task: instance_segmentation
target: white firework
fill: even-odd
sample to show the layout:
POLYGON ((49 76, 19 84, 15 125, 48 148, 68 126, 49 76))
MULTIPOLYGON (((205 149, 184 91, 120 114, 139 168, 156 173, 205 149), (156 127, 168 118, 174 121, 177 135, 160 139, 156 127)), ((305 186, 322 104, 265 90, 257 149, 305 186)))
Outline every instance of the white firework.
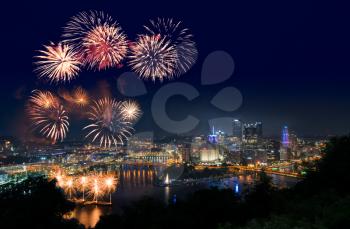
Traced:
POLYGON ((88 118, 92 123, 82 129, 88 130, 88 135, 87 133, 86 138, 91 138, 91 142, 99 141, 100 146, 109 147, 112 145, 116 146, 120 144, 124 144, 124 142, 131 134, 132 130, 131 124, 125 117, 122 111, 122 103, 110 98, 103 98, 95 101, 91 107, 91 109, 88 113, 88 118))

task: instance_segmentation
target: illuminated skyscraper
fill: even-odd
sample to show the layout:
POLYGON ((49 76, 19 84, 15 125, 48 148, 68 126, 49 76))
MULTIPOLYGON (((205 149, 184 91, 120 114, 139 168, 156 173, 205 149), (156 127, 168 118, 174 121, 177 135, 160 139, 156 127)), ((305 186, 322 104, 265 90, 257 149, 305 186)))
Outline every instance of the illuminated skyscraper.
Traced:
POLYGON ((268 140, 266 144, 267 154, 267 160, 268 162, 272 162, 280 160, 280 142, 275 140, 268 140))
POLYGON ((245 123, 243 127, 243 139, 242 150, 241 159, 243 164, 247 164, 259 162, 266 161, 266 150, 262 149, 263 138, 262 137, 262 123, 260 122, 257 122, 253 123, 245 123))
POLYGON ((282 130, 282 145, 285 147, 289 147, 290 142, 289 139, 289 134, 288 127, 286 126, 284 126, 282 130))
POLYGON ((282 129, 282 147, 289 150, 287 150, 288 154, 288 159, 295 159, 299 157, 300 156, 300 152, 298 146, 298 140, 297 135, 286 126, 282 129))
POLYGON ((247 143, 257 143, 260 139, 261 141, 263 133, 262 130, 262 123, 260 122, 257 122, 253 123, 248 123, 244 124, 243 134, 244 136, 244 141, 247 143))
POLYGON ((191 161, 191 144, 187 143, 182 143, 184 144, 179 145, 179 151, 181 155, 182 159, 183 162, 187 162, 186 163, 191 161))
POLYGON ((241 120, 235 119, 233 121, 233 137, 237 139, 238 141, 242 141, 243 137, 243 124, 241 120))
POLYGON ((217 134, 216 136, 214 125, 212 128, 212 132, 208 137, 208 141, 212 144, 217 144, 218 142, 217 134))
POLYGON ((280 149, 280 160, 286 160, 290 159, 290 145, 289 134, 288 127, 286 126, 284 126, 282 130, 281 148, 280 149))

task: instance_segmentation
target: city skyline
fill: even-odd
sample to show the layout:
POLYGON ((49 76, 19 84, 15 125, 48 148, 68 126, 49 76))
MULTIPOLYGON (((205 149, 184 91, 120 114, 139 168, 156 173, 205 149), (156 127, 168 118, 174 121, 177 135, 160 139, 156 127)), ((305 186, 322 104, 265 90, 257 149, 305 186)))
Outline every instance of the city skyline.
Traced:
POLYGON ((213 2, 183 1, 24 1, 15 0, 4 3, 0 19, 2 23, 0 41, 1 46, 0 121, 0 228, 59 228, 82 229, 137 228, 202 229, 348 228, 350 223, 350 179, 348 175, 350 160, 350 67, 350 41, 348 8, 336 2, 298 0, 294 1, 217 1, 213 2))

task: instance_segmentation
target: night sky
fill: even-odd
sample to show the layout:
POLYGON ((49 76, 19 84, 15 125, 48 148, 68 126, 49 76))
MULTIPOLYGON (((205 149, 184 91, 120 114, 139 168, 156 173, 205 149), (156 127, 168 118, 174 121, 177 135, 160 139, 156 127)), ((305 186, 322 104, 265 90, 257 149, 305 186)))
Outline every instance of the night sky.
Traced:
MULTIPOLYGON (((43 44, 60 41, 63 27, 71 16, 85 10, 101 10, 109 14, 118 21, 130 39, 134 39, 136 35, 144 31, 142 27, 150 19, 161 17, 172 18, 182 21, 191 31, 197 44, 199 55, 197 62, 191 70, 181 77, 163 82, 146 82, 147 94, 133 98, 139 101, 144 112, 142 119, 136 125, 136 131, 154 131, 160 135, 165 133, 154 124, 150 111, 150 102, 155 92, 164 85, 175 82, 186 82, 198 89, 200 96, 191 102, 180 96, 176 96, 169 101, 167 110, 173 119, 180 120, 190 114, 199 118, 201 123, 192 133, 206 133, 209 129, 208 120, 223 117, 233 117, 248 121, 263 121, 265 136, 279 135, 282 125, 287 125, 299 135, 314 135, 347 134, 350 129, 349 117, 350 113, 350 15, 347 6, 333 1, 324 2, 320 1, 212 1, 207 3, 196 1, 118 1, 114 0, 94 1, 15 1, 2 2, 1 13, 1 42, 0 127, 0 135, 12 135, 22 138, 26 136, 28 124, 25 115, 25 102, 33 89, 48 89, 71 88, 80 84, 93 93, 100 87, 107 87, 116 98, 124 98, 117 90, 117 79, 122 73, 131 70, 127 67, 97 72, 83 70, 78 79, 66 84, 50 85, 38 80, 33 70, 33 57, 43 44), (224 50, 232 56, 235 62, 235 71, 233 77, 226 81, 215 85, 201 85, 201 71, 203 62, 207 55, 217 50, 224 50), (221 111, 211 105, 210 101, 221 88, 233 86, 240 90, 243 97, 243 105, 234 112, 221 111)), ((68 138, 74 139, 82 137, 80 130, 85 122, 73 117, 68 138)))

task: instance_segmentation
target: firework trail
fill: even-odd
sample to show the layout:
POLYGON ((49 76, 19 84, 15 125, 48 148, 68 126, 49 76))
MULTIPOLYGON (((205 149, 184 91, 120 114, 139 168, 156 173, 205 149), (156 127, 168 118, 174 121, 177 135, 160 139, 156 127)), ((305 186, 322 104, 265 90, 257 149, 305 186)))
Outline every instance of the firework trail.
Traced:
POLYGON ((131 134, 132 129, 131 124, 125 117, 122 111, 122 103, 110 98, 103 98, 95 101, 91 107, 91 111, 88 114, 88 119, 93 123, 83 128, 89 131, 85 138, 92 138, 92 142, 95 142, 98 138, 100 146, 109 147, 113 144, 116 146, 119 144, 123 144, 125 139, 127 139, 131 134))
POLYGON ((71 47, 67 44, 59 43, 56 46, 53 42, 49 45, 44 46, 45 50, 39 50, 40 55, 34 57, 38 60, 35 63, 37 66, 34 71, 38 73, 39 78, 47 78, 51 82, 64 82, 69 81, 75 78, 80 70, 81 63, 76 56, 78 56, 77 52, 73 51, 71 47))
POLYGON ((43 91, 35 90, 29 100, 28 108, 28 112, 29 118, 33 121, 34 129, 38 129, 41 134, 54 142, 61 141, 65 138, 68 131, 69 123, 69 119, 65 110, 62 105, 59 104, 59 101, 52 93, 43 91))
POLYGON ((126 56, 128 48, 126 36, 119 25, 109 15, 96 11, 89 11, 87 12, 82 12, 71 18, 71 19, 64 28, 64 32, 63 37, 67 43, 71 44, 73 47, 81 53, 81 57, 85 64, 91 68, 100 70, 112 67, 118 67, 126 56))
POLYGON ((134 44, 130 48, 129 65, 141 78, 148 79, 152 79, 154 82, 157 78, 161 81, 165 78, 171 78, 174 74, 177 62, 177 53, 174 47, 170 43, 170 41, 166 41, 165 38, 160 38, 157 36, 140 35, 134 44))
POLYGON ((137 103, 133 101, 124 101, 121 106, 122 112, 126 120, 134 122, 137 120, 138 120, 142 113, 138 103, 137 103))
POLYGON ((185 73, 193 66, 197 59, 198 53, 196 46, 196 44, 193 40, 193 36, 188 29, 183 26, 181 21, 175 22, 171 19, 158 18, 157 20, 150 20, 150 25, 145 25, 144 27, 149 34, 157 36, 160 38, 165 38, 165 40, 170 42, 170 44, 174 46, 177 53, 177 61, 175 70, 174 74, 178 76, 185 73))

